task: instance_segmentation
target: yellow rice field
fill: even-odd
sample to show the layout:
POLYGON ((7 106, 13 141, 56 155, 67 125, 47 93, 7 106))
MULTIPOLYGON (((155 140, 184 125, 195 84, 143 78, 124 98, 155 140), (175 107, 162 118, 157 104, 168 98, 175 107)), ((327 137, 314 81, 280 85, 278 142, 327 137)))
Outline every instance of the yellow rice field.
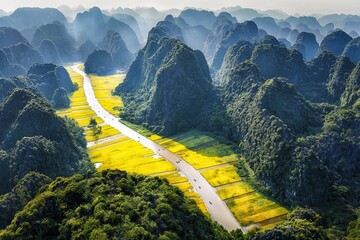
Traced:
POLYGON ((219 140, 211 135, 196 130, 192 130, 184 133, 178 134, 170 138, 163 138, 157 135, 153 135, 149 138, 172 151, 199 170, 204 177, 212 186, 216 188, 218 194, 225 201, 237 220, 243 225, 256 224, 261 227, 280 222, 284 220, 288 211, 274 202, 267 199, 257 192, 249 185, 244 182, 237 173, 234 164, 240 160, 230 144, 219 140))
MULTIPOLYGON (((233 147, 229 142, 221 140, 209 134, 195 130, 187 132, 175 135, 169 138, 164 138, 157 135, 151 135, 150 139, 156 142, 179 156, 201 172, 201 173, 217 191, 219 195, 226 203, 236 218, 242 225, 255 224, 262 226, 270 226, 283 220, 288 211, 274 202, 265 198, 242 180, 237 173, 234 165, 239 159, 238 155, 234 152, 233 147)), ((88 148, 88 152, 92 162, 101 164, 98 170, 111 169, 120 169, 126 171, 165 178, 172 184, 179 187, 185 195, 193 199, 204 213, 208 213, 203 202, 186 178, 180 175, 175 167, 167 161, 154 155, 154 153, 137 142, 124 136, 120 132, 108 125, 102 125, 103 121, 99 119, 87 104, 82 85, 82 76, 67 68, 72 80, 79 85, 79 89, 70 96, 72 106, 68 109, 58 111, 58 115, 74 118, 81 126, 86 127, 89 123, 91 117, 95 118, 102 127, 102 132, 98 138, 106 140, 88 148), (107 137, 120 136, 110 141, 107 137)), ((112 91, 126 76, 119 74, 105 77, 90 76, 95 94, 102 106, 113 115, 118 116, 119 110, 123 105, 120 97, 112 95, 112 91)), ((95 140, 91 131, 86 129, 86 139, 89 143, 95 140)))
POLYGON ((227 184, 240 181, 241 180, 239 176, 236 172, 236 168, 232 165, 228 165, 230 166, 221 167, 202 172, 201 174, 205 177, 212 186, 216 187, 218 186, 227 184))
POLYGON ((99 101, 103 108, 112 114, 116 116, 119 116, 120 111, 116 109, 113 108, 116 107, 123 107, 123 103, 120 97, 118 96, 113 95, 112 92, 121 82, 122 84, 124 77, 125 79, 125 74, 114 74, 116 75, 106 76, 98 76, 90 75, 90 77, 95 94, 96 97, 99 101))

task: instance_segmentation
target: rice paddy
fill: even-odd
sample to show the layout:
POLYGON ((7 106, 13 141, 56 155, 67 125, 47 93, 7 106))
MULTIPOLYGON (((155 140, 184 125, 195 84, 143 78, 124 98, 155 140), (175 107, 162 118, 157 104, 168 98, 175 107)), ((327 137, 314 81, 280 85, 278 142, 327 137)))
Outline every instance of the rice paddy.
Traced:
MULTIPOLYGON (((235 163, 240 160, 234 149, 232 143, 201 131, 192 130, 166 138, 153 134, 139 127, 141 134, 148 136, 152 140, 178 155, 198 170, 216 190, 218 194, 225 202, 238 221, 243 225, 255 224, 262 227, 267 227, 284 220, 287 210, 258 193, 240 178, 236 171, 235 163)), ((166 160, 157 156, 150 150, 133 140, 123 135, 115 129, 108 125, 104 125, 102 120, 98 118, 88 105, 82 85, 82 76, 67 68, 72 80, 78 84, 79 90, 70 95, 71 105, 69 109, 58 111, 58 115, 73 118, 86 130, 86 141, 96 143, 87 148, 92 162, 100 164, 98 170, 111 169, 120 169, 126 171, 165 178, 172 184, 179 187, 185 195, 193 199, 204 213, 209 214, 202 200, 185 177, 181 176, 176 168, 166 160), (101 140, 97 142, 91 130, 86 128, 93 117, 102 128, 102 133, 97 137, 101 140)), ((112 90, 123 81, 125 75, 118 74, 106 77, 90 76, 95 94, 101 105, 112 114, 117 116, 124 107, 120 97, 112 95, 112 90)))
POLYGON ((149 138, 162 145, 178 155, 183 159, 199 170, 204 177, 216 190, 218 194, 226 203, 228 207, 238 221, 244 226, 254 224, 260 227, 264 227, 284 220, 288 211, 283 207, 270 200, 258 193, 249 185, 240 178, 236 171, 235 163, 240 160, 235 152, 231 143, 206 133, 197 130, 193 130, 184 133, 178 134, 170 138, 163 138, 157 135, 153 135, 149 138))

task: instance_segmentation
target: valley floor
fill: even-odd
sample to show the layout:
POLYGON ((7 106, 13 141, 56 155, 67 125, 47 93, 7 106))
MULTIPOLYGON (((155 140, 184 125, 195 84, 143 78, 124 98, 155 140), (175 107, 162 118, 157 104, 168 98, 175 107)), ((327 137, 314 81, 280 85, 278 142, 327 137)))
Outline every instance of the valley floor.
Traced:
MULTIPOLYGON (((237 154, 233 151, 232 144, 221 140, 214 136, 196 130, 192 130, 167 138, 152 134, 148 134, 150 139, 183 159, 203 176, 225 203, 239 223, 243 226, 253 226, 270 227, 286 218, 287 210, 258 193, 250 186, 240 178, 234 165, 239 160, 237 154)), ((185 176, 172 164, 149 149, 104 122, 91 108, 87 102, 83 85, 83 77, 78 73, 74 72, 71 68, 67 68, 72 80, 78 84, 79 88, 71 97, 71 108, 57 112, 61 116, 67 116, 75 119, 79 124, 86 129, 86 137, 90 159, 97 165, 99 170, 108 169, 120 169, 125 171, 166 178, 172 184, 177 186, 189 197, 193 199, 204 213, 209 214, 205 205, 197 192, 202 189, 195 189, 196 183, 191 184, 185 176), (102 131, 97 140, 93 135, 92 131, 86 128, 89 123, 91 117, 102 127, 102 131)), ((123 107, 123 104, 120 97, 112 95, 112 90, 123 81, 125 75, 118 74, 111 76, 103 77, 91 76, 91 83, 96 97, 103 108, 110 113, 117 117, 123 107)))

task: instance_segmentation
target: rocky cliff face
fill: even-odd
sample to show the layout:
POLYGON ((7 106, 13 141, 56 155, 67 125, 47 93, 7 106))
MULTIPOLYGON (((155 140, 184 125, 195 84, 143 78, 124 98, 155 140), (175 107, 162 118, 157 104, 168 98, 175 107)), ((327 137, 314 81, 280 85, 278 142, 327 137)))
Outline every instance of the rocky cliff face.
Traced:
POLYGON ((122 96, 127 109, 126 113, 123 117, 129 120, 145 126, 154 131, 164 135, 170 135, 182 130, 190 128, 197 124, 199 115, 210 101, 212 92, 211 80, 206 60, 201 52, 192 50, 180 41, 175 39, 161 38, 152 29, 152 33, 149 37, 147 45, 139 53, 136 59, 132 64, 126 77, 123 84, 119 85, 116 89, 116 93, 122 96))
POLYGON ((99 48, 105 50, 110 53, 112 57, 114 66, 119 69, 127 69, 129 66, 132 60, 132 55, 129 51, 125 43, 119 33, 112 31, 108 31, 107 35, 105 37, 102 41, 99 46, 99 48))

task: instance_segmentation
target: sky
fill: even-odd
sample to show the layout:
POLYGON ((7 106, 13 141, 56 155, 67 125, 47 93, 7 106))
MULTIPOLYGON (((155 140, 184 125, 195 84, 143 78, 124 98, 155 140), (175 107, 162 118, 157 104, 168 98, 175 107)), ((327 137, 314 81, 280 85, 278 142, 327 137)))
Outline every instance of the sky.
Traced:
POLYGON ((35 6, 40 7, 56 7, 65 4, 71 7, 75 7, 81 4, 86 8, 94 6, 98 6, 103 9, 108 9, 120 7, 127 7, 134 8, 138 6, 150 6, 162 10, 173 8, 177 8, 181 9, 187 7, 204 8, 202 9, 216 10, 223 7, 238 6, 258 9, 260 10, 279 9, 289 14, 295 14, 297 13, 302 15, 319 14, 344 13, 348 13, 360 15, 360 0, 0 0, 0 9, 10 12, 19 7, 31 7, 35 6))

